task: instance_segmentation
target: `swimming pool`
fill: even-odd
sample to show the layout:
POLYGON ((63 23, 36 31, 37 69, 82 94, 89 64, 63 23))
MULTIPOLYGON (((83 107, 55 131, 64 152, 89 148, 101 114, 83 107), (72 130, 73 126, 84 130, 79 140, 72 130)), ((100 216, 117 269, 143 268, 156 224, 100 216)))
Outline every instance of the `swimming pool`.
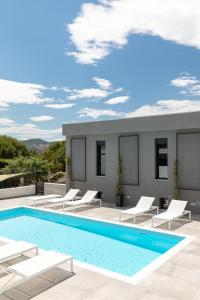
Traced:
POLYGON ((126 226, 115 223, 102 221, 76 216, 69 214, 59 213, 48 210, 25 207, 0 210, 0 235, 7 238, 17 240, 24 240, 36 244, 41 248, 45 250, 55 250, 72 255, 77 261, 105 270, 114 274, 118 274, 127 278, 133 278, 133 276, 142 270, 183 242, 187 238, 183 236, 158 232, 154 230, 147 230, 135 227, 126 226))

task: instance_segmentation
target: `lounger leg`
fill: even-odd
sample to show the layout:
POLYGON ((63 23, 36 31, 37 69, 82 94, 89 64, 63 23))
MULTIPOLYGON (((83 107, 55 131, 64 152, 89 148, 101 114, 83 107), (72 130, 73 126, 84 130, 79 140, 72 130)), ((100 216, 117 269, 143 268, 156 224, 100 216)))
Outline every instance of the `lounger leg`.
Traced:
POLYGON ((73 259, 71 259, 70 262, 70 272, 73 273, 74 272, 73 263, 73 259))
POLYGON ((6 267, 5 267, 1 265, 0 268, 0 274, 3 273, 8 273, 6 267))
POLYGON ((189 213, 189 219, 191 222, 191 210, 189 213))
POLYGON ((100 208, 102 206, 102 202, 100 198, 100 208))
POLYGON ((4 283, 0 288, 0 294, 4 292, 4 290, 8 285, 16 276, 16 275, 17 274, 13 273, 10 278, 6 283, 5 281, 5 285, 4 283))
POLYGON ((168 228, 170 231, 171 227, 171 221, 169 221, 168 224, 168 228))

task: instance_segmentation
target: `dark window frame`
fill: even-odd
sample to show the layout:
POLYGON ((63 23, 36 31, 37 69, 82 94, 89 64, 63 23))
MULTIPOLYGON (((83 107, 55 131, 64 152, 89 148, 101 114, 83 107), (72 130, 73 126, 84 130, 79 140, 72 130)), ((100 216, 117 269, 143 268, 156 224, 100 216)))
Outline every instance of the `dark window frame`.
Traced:
POLYGON ((167 151, 167 165, 166 165, 168 169, 168 161, 169 163, 168 155, 168 138, 155 138, 155 179, 158 180, 168 180, 169 177, 167 173, 167 177, 160 177, 159 172, 159 167, 162 166, 159 162, 161 159, 159 156, 160 155, 159 150, 160 149, 162 149, 162 147, 159 147, 160 146, 164 144, 164 143, 161 142, 165 140, 166 142, 166 147, 163 147, 163 149, 166 149, 167 151), (158 142, 160 141, 160 143, 158 142))
MULTIPOLYGON (((106 141, 104 140, 97 140, 96 143, 96 176, 106 176, 106 171, 105 169, 103 173, 102 171, 102 158, 103 156, 105 161, 106 155, 106 141), (103 147, 103 152, 102 149, 102 145, 103 147)), ((106 165, 105 168, 106 169, 106 165)))

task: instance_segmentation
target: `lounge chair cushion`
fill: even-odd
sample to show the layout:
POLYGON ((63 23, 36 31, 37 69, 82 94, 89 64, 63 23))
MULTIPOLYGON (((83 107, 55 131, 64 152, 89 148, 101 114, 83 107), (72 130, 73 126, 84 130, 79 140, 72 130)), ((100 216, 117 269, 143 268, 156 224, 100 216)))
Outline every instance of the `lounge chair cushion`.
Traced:
POLYGON ((19 274, 24 277, 31 277, 49 270, 53 267, 61 264, 72 258, 71 256, 68 256, 64 254, 53 251, 49 251, 33 257, 29 259, 24 261, 8 267, 8 271, 13 272, 19 274))
POLYGON ((152 206, 153 202, 155 201, 155 197, 152 197, 142 196, 135 207, 122 211, 121 211, 122 213, 133 214, 140 214, 140 213, 148 211, 152 206))
POLYGON ((5 245, 0 246, 0 262, 2 262, 9 259, 29 251, 33 250, 37 248, 37 246, 33 245, 33 244, 22 241, 14 241, 10 243, 5 245))
POLYGON ((72 201, 77 194, 78 194, 80 190, 78 189, 70 189, 66 194, 64 197, 59 198, 55 199, 50 199, 46 201, 49 203, 59 203, 67 201, 72 201))
POLYGON ((170 204, 166 212, 161 213, 157 215, 153 216, 153 220, 154 219, 172 220, 182 215, 184 211, 187 204, 187 201, 179 200, 171 200, 170 204))

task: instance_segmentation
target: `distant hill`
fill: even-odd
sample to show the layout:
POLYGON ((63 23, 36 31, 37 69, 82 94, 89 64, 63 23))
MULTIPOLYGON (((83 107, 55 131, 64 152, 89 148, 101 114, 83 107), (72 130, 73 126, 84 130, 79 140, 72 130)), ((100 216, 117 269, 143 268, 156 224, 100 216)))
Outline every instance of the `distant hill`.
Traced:
POLYGON ((23 140, 23 142, 27 147, 28 148, 31 150, 33 150, 37 152, 41 152, 47 148, 48 148, 48 147, 51 143, 41 139, 30 139, 26 140, 23 140))

